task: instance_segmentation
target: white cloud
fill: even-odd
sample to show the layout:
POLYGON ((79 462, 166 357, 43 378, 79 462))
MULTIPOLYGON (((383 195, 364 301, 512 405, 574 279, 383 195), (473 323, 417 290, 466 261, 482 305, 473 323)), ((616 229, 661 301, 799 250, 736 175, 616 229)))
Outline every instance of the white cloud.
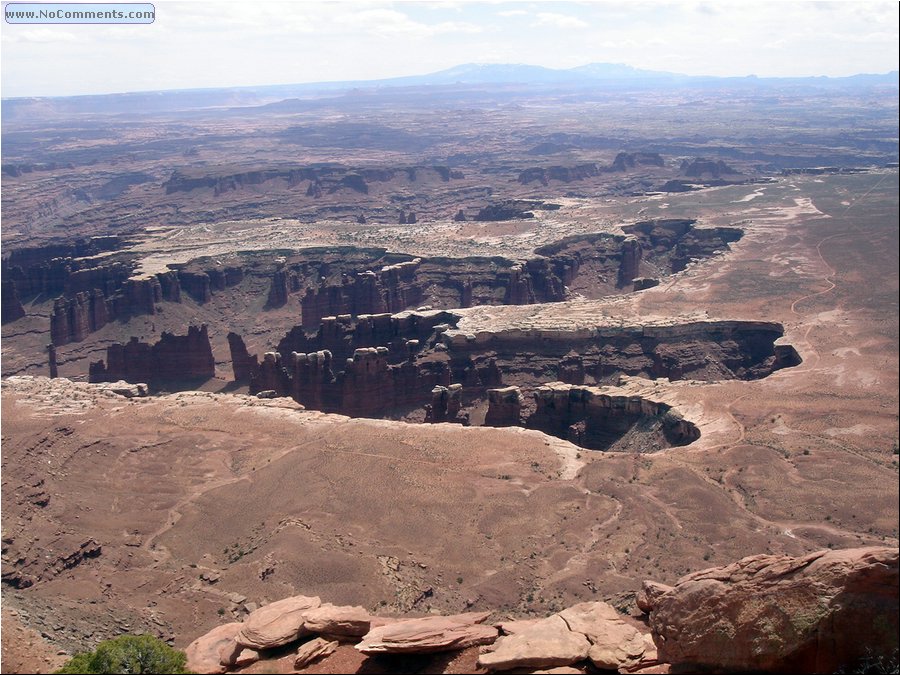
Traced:
POLYGON ((585 28, 590 27, 588 23, 576 17, 552 12, 540 12, 536 14, 537 20, 533 25, 538 26, 550 26, 563 29, 580 28, 585 28))
POLYGON ((404 35, 410 37, 417 37, 424 38, 440 34, 455 33, 477 33, 482 31, 481 27, 475 24, 455 21, 447 21, 434 24, 427 24, 413 20, 405 13, 387 8, 383 9, 372 9, 359 12, 345 13, 335 19, 335 23, 366 33, 384 36, 404 35))
POLYGON ((523 16, 528 16, 529 12, 522 10, 504 10, 506 11, 497 12, 497 16, 508 18, 508 17, 523 16))
MULTIPOLYGON (((47 43, 68 43, 77 42, 78 38, 73 33, 53 28, 33 28, 25 30, 13 35, 8 36, 9 41, 16 42, 47 43)), ((3 38, 8 38, 5 34, 3 38)))

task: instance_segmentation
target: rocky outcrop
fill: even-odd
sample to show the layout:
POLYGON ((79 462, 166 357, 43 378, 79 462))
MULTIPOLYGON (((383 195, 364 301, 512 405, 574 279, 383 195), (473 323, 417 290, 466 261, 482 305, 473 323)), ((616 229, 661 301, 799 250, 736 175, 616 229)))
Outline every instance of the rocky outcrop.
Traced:
POLYGON ((864 657, 895 655, 898 648, 898 550, 894 548, 867 548, 833 551, 828 549, 797 558, 781 555, 750 556, 725 567, 709 569, 682 577, 672 589, 644 594, 644 604, 650 608, 650 624, 661 659, 681 669, 752 672, 833 672, 856 667, 864 657))
POLYGON ((898 647, 898 552, 895 547, 821 551, 797 558, 780 555, 755 555, 728 566, 701 571, 683 577, 672 587, 646 581, 637 605, 649 614, 650 633, 645 624, 602 601, 580 603, 547 617, 485 624, 489 611, 415 618, 369 616, 363 608, 322 604, 317 597, 296 596, 275 602, 251 612, 244 623, 222 624, 187 647, 188 667, 197 672, 218 672, 240 663, 241 654, 250 661, 265 655, 265 649, 280 649, 297 642, 297 669, 329 655, 337 642, 355 642, 359 652, 384 659, 381 663, 389 670, 392 655, 440 653, 481 645, 478 667, 494 672, 569 668, 552 672, 670 672, 845 672, 860 666, 862 657, 893 656, 898 647))
POLYGON ((48 361, 49 377, 52 379, 58 377, 58 367, 56 347, 52 342, 47 346, 48 354, 48 361))
POLYGON ((384 654, 429 653, 459 650, 474 646, 492 643, 498 636, 497 628, 483 624, 490 612, 480 612, 446 616, 433 616, 421 618, 400 620, 374 628, 356 645, 356 649, 365 654, 373 655, 384 654))
POLYGON ((573 633, 582 633, 591 644, 588 654, 590 661, 600 670, 630 671, 654 664, 657 660, 657 651, 650 634, 639 631, 634 625, 627 623, 615 608, 604 602, 584 602, 558 613, 573 633))
POLYGON ((187 659, 186 666, 189 672, 218 674, 226 672, 228 665, 221 662, 220 652, 224 650, 233 650, 236 644, 235 639, 244 624, 237 622, 233 622, 218 626, 202 636, 191 642, 185 650, 187 659))
POLYGON ((186 293, 199 304, 205 304, 211 300, 212 294, 211 281, 209 275, 205 272, 195 272, 180 270, 178 272, 178 278, 180 289, 186 293))
MULTIPOLYGON (((118 319, 126 319, 136 315, 152 315, 156 313, 158 303, 165 301, 180 302, 180 289, 177 278, 171 272, 138 279, 106 280, 104 275, 84 275, 77 272, 70 275, 67 294, 56 299, 51 315, 51 335, 53 342, 59 346, 83 340, 89 333, 98 330, 111 321, 118 319), (90 288, 72 292, 71 288, 90 288)), ((93 268, 81 272, 93 272, 100 268, 93 268)))
POLYGON ((532 167, 521 172, 518 178, 518 182, 524 185, 534 181, 538 181, 545 186, 552 180, 568 183, 574 181, 578 181, 603 174, 603 169, 595 163, 586 163, 573 166, 532 167))
POLYGON ((594 388, 557 383, 537 387, 534 393, 537 410, 525 421, 525 426, 568 440, 581 447, 590 449, 607 450, 639 424, 645 439, 644 443, 647 451, 658 450, 666 447, 686 445, 700 438, 699 429, 666 404, 652 401, 640 396, 617 393, 615 389, 594 388))
POLYGON ((84 339, 88 334, 101 328, 108 323, 110 311, 109 303, 103 293, 96 289, 90 292, 81 292, 70 298, 61 297, 56 299, 51 316, 51 340, 55 345, 60 346, 73 342, 78 342, 84 339))
POLYGON ((328 640, 317 638, 300 645, 296 658, 297 668, 302 667, 333 652, 340 640, 357 640, 370 631, 371 618, 362 607, 345 607, 321 603, 319 597, 293 596, 264 606, 251 612, 243 623, 232 623, 221 625, 193 641, 186 650, 188 669, 193 672, 210 673, 221 673, 231 668, 249 665, 260 658, 260 651, 275 649, 311 635, 324 635, 336 639, 328 640))
MULTIPOLYGON (((233 191, 260 185, 269 181, 280 181, 290 186, 296 186, 308 181, 307 195, 314 198, 339 192, 345 189, 367 195, 370 182, 387 182, 401 179, 413 183, 430 173, 443 182, 465 177, 461 172, 451 170, 445 166, 418 166, 393 168, 347 167, 332 164, 323 166, 294 166, 263 168, 248 168, 243 170, 204 168, 176 170, 164 185, 167 194, 203 189, 210 190, 217 196, 233 191)), ((285 134, 290 134, 292 130, 285 130, 285 134)))
POLYGON ((346 638, 361 637, 369 632, 371 624, 371 618, 367 611, 361 606, 338 606, 328 603, 323 603, 318 607, 305 612, 304 628, 311 633, 346 638))
MULTIPOLYGON (((18 589, 28 588, 40 582, 47 581, 81 564, 102 554, 102 545, 92 538, 83 539, 73 535, 61 534, 47 547, 41 547, 34 549, 19 550, 16 541, 3 540, 4 565, 0 582, 18 589)), ((50 496, 38 489, 31 497, 32 504, 43 507, 49 503, 50 496)), ((36 487, 40 488, 43 484, 42 480, 36 487)))
POLYGON ((522 404, 522 397, 520 387, 510 386, 505 388, 489 389, 487 393, 489 406, 486 414, 485 425, 498 427, 517 426, 521 423, 520 417, 522 404))
POLYGON ((391 350, 386 346, 358 348, 343 364, 343 370, 337 370, 337 362, 328 350, 306 353, 292 352, 286 357, 276 352, 267 353, 255 375, 250 379, 250 392, 275 391, 277 395, 288 396, 309 408, 359 417, 380 417, 398 409, 425 404, 436 384, 449 385, 450 372, 445 362, 431 362, 418 366, 413 359, 413 353, 407 348, 402 351, 407 357, 397 363, 390 363, 391 350))
POLYGON ((153 344, 141 342, 134 336, 127 344, 115 343, 107 347, 107 361, 91 363, 89 378, 91 382, 108 382, 118 380, 129 382, 145 382, 157 387, 162 385, 209 379, 215 376, 215 362, 206 326, 190 326, 187 335, 175 335, 164 331, 159 341, 153 344))
POLYGON ((537 201, 517 200, 510 200, 501 203, 491 204, 480 209, 473 219, 476 221, 499 221, 525 219, 530 219, 535 217, 531 209, 540 207, 542 202, 537 201))
POLYGON ((339 645, 338 640, 331 641, 321 638, 314 638, 308 642, 304 643, 299 647, 294 660, 294 669, 297 670, 304 668, 309 664, 328 656, 333 653, 339 645))
POLYGON ((518 177, 518 183, 525 185, 536 181, 547 187, 552 180, 565 183, 584 180, 611 172, 623 172, 642 166, 649 166, 664 167, 664 159, 657 153, 637 152, 633 153, 619 152, 610 166, 602 166, 596 163, 586 163, 570 166, 531 167, 521 172, 518 177))
POLYGON ((657 664, 657 652, 650 635, 639 630, 631 623, 626 622, 617 610, 605 602, 584 602, 542 620, 521 621, 503 625, 504 632, 509 634, 500 637, 488 651, 479 656, 478 665, 492 671, 506 671, 520 668, 537 669, 574 666, 588 660, 599 670, 625 673, 657 664))
POLYGON ((249 383, 251 379, 258 371, 259 367, 258 358, 254 355, 250 355, 241 336, 233 332, 229 332, 227 336, 230 352, 234 377, 234 381, 238 383, 249 383))
POLYGON ((322 601, 317 597, 295 596, 269 604, 250 613, 235 637, 235 642, 244 647, 256 650, 272 649, 295 641, 311 632, 304 628, 305 613, 320 606, 322 601))
POLYGON ((621 258, 619 266, 617 287, 622 288, 632 286, 635 278, 639 276, 640 272, 640 266, 642 255, 642 247, 637 239, 629 238, 622 242, 621 254, 621 258))
POLYGON ((457 419, 462 405, 463 385, 458 383, 447 386, 436 385, 432 390, 431 404, 426 410, 426 417, 425 421, 429 423, 456 422, 465 423, 467 419, 457 419))
POLYGON ((684 160, 681 165, 680 170, 685 176, 698 178, 709 177, 718 179, 723 176, 736 174, 740 173, 721 160, 718 161, 704 158, 695 158, 692 160, 684 160))
POLYGON ((660 282, 658 279, 645 277, 639 277, 632 280, 634 293, 650 288, 658 286, 660 282))
POLYGON ((569 665, 584 660, 588 655, 591 646, 584 634, 571 631, 565 620, 558 614, 536 622, 533 626, 498 640, 493 650, 478 657, 478 666, 493 671, 511 670, 517 668, 538 669, 569 665))
POLYGON ((11 280, 4 279, 0 284, 0 289, 2 289, 2 295, 0 297, 0 323, 5 324, 16 320, 25 316, 26 312, 20 300, 15 282, 11 280))
POLYGON ((626 171, 641 166, 649 166, 664 167, 665 163, 662 157, 658 153, 646 152, 635 152, 633 153, 623 152, 618 153, 610 167, 611 171, 626 171))
POLYGON ((289 272, 285 270, 277 270, 273 276, 265 307, 267 308, 280 307, 286 305, 291 288, 291 278, 289 272))

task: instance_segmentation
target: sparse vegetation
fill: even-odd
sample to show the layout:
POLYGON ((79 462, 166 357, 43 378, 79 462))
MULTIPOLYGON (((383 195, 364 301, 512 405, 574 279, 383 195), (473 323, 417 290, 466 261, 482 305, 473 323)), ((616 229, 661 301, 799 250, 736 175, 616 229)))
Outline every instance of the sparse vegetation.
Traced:
POLYGON ((105 674, 110 673, 137 674, 141 673, 178 674, 191 672, 185 668, 186 658, 185 654, 172 648, 157 638, 147 635, 134 636, 126 635, 100 643, 94 651, 77 654, 56 672, 68 674, 105 674))

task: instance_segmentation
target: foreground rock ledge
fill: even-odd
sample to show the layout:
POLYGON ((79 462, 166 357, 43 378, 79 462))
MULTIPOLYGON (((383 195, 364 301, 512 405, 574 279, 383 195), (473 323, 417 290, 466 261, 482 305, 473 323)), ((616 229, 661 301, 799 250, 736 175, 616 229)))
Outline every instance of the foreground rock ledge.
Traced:
POLYGON ((660 660, 687 669, 707 669, 732 671, 828 673, 853 666, 868 656, 892 655, 898 648, 898 548, 862 548, 835 551, 825 550, 797 558, 778 555, 753 555, 725 567, 704 570, 685 576, 671 588, 647 582, 639 604, 650 611, 650 623, 660 660))
POLYGON ((361 607, 342 607, 320 602, 318 597, 297 596, 277 601, 252 612, 244 623, 231 623, 216 627, 187 647, 188 669, 202 673, 219 673, 264 659, 272 648, 279 659, 288 644, 297 649, 292 660, 301 668, 315 660, 327 660, 339 643, 350 642, 363 654, 388 658, 392 655, 440 653, 482 645, 477 665, 489 671, 585 672, 584 668, 621 672, 657 672, 657 664, 674 672, 831 672, 854 669, 865 656, 892 656, 898 645, 898 548, 874 548, 821 551, 800 557, 773 555, 750 556, 728 566, 708 569, 685 576, 672 587, 647 581, 638 598, 638 606, 648 613, 652 634, 641 630, 642 625, 603 602, 582 602, 547 618, 486 624, 489 612, 415 618, 372 617, 361 607))

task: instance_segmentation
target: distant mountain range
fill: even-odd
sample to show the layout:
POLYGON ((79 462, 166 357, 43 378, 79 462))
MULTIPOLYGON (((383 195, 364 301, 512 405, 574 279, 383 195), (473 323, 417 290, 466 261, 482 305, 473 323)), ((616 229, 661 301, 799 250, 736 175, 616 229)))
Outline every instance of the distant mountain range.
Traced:
POLYGON ((774 78, 693 76, 674 73, 638 69, 624 64, 594 63, 568 69, 556 69, 524 64, 485 64, 471 63, 428 74, 385 79, 157 91, 59 97, 3 98, 2 115, 12 121, 33 115, 46 116, 85 113, 102 113, 115 114, 141 112, 183 111, 207 108, 236 108, 274 104, 281 101, 312 102, 323 94, 334 96, 357 90, 387 93, 393 88, 432 87, 436 88, 489 86, 579 89, 595 88, 636 89, 679 87, 715 88, 720 87, 866 87, 877 86, 898 87, 898 71, 881 74, 862 74, 839 78, 819 77, 774 78))

